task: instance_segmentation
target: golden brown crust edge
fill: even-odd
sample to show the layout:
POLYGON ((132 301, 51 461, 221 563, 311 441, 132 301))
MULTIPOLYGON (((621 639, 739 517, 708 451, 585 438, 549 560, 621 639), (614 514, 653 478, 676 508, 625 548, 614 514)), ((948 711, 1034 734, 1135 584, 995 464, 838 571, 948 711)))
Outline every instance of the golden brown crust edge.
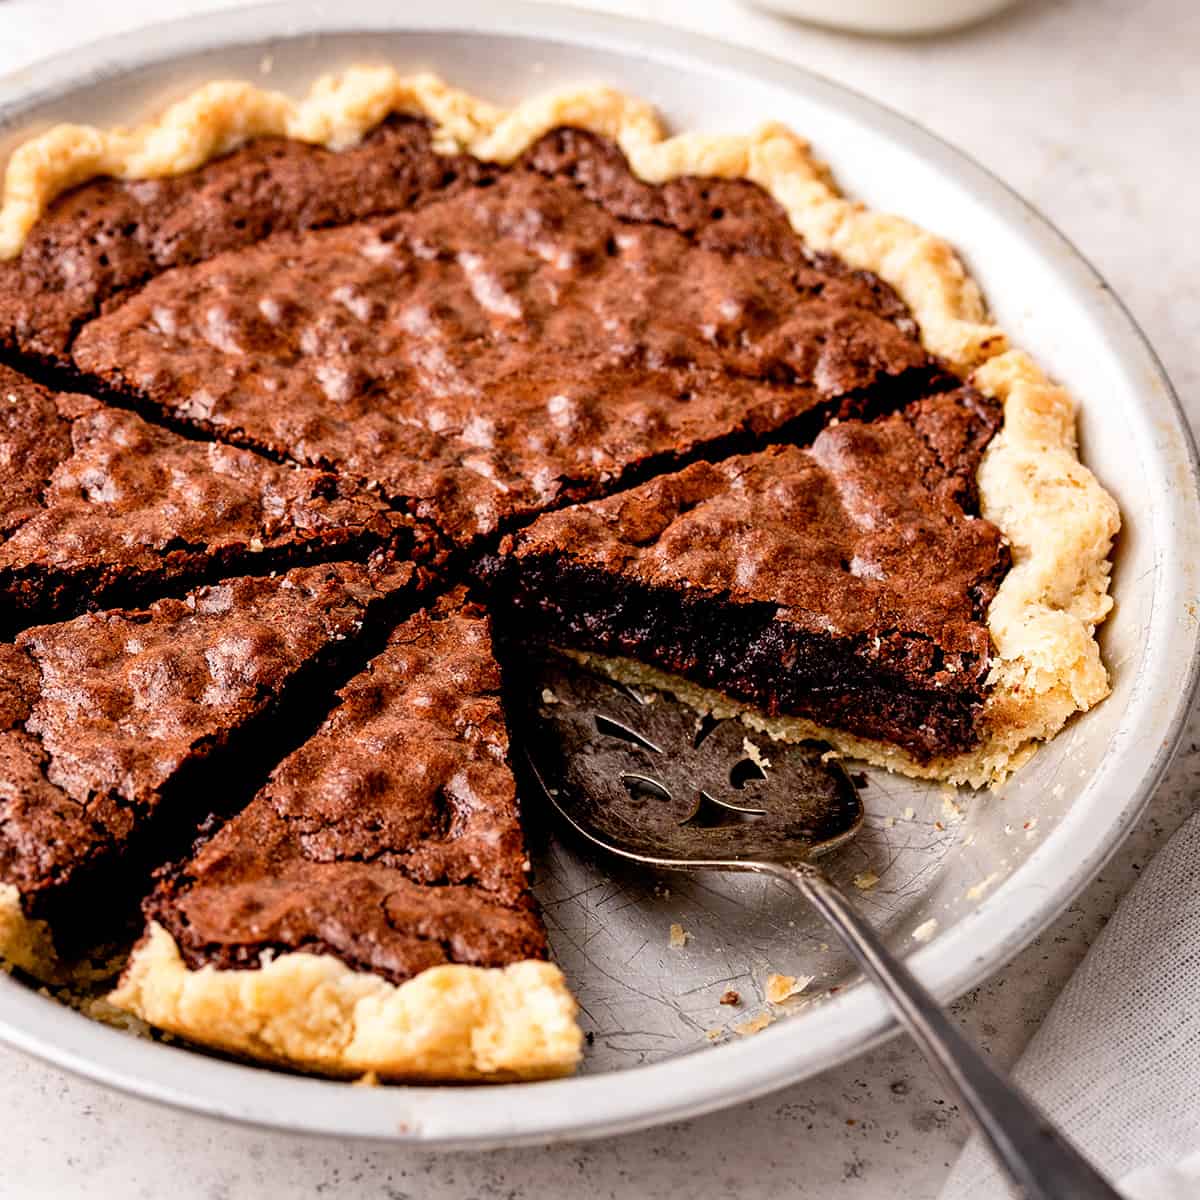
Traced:
MULTIPOLYGON (((259 968, 245 971, 188 970, 170 933, 153 923, 133 954, 108 1002, 117 1008, 189 1041, 250 1059, 329 1076, 351 1078, 371 1073, 385 1081, 440 1082, 535 1080, 570 1074, 582 1054, 582 1034, 575 1020, 577 1007, 557 966, 532 959, 498 969, 453 965, 432 968, 400 986, 349 968, 330 955, 285 953, 259 968)), ((24 916, 15 887, 0 884, 0 961, 50 984, 70 983, 75 973, 56 957, 48 926, 24 916)))
POLYGON ((43 981, 51 983, 60 982, 64 977, 64 970, 56 954, 50 929, 45 922, 31 919, 25 915, 17 888, 10 884, 0 882, 0 966, 16 967, 43 981))
POLYGON ((371 974, 353 971, 334 957, 292 951, 251 970, 188 969, 171 934, 152 923, 109 1001, 158 1028, 200 1044, 259 1061, 342 1078, 374 1073, 380 1080, 420 1082, 534 1080, 570 1074, 580 1057, 582 1037, 575 1020, 576 1006, 557 966, 529 959, 500 969, 452 965, 433 967, 397 986, 371 974))

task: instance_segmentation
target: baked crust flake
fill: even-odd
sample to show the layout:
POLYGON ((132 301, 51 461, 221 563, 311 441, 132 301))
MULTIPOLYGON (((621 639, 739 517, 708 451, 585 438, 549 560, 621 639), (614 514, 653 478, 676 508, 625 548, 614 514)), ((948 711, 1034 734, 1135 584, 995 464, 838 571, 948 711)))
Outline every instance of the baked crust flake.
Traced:
POLYGON ((68 973, 56 955, 51 932, 46 922, 30 918, 25 915, 17 888, 10 884, 0 882, 0 968, 15 967, 26 972, 43 981, 54 983, 65 979, 68 973))

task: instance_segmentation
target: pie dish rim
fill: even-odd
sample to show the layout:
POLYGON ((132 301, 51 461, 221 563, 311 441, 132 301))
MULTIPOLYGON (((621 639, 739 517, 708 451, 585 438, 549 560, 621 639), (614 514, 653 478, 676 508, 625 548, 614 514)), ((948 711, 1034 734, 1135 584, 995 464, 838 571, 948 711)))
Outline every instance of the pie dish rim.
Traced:
MULTIPOLYGON (((728 52, 723 48, 713 47, 708 50, 709 54, 728 61, 737 59, 740 52, 728 52)), ((638 27, 634 23, 613 21, 608 23, 610 30, 615 30, 623 25, 628 33, 630 29, 636 30, 638 27)), ((909 132, 912 140, 920 141, 922 137, 926 139, 925 150, 931 147, 938 148, 938 144, 924 135, 909 132)), ((778 69, 782 71, 790 71, 793 77, 798 81, 806 78, 801 72, 797 72, 795 68, 786 68, 781 65, 778 69)), ((693 49, 698 56, 704 48, 704 43, 699 39, 690 39, 693 44, 693 49)), ((741 56, 743 63, 748 66, 753 60, 761 60, 762 56, 745 54, 741 56)), ((1184 690, 1189 693, 1194 680, 1194 670, 1189 668, 1187 686, 1184 690)), ((550 15, 545 10, 538 10, 539 19, 550 15)), ((1165 755, 1159 754, 1156 766, 1161 769, 1162 760, 1165 755)), ((1177 720, 1172 727, 1172 733, 1177 733, 1177 720)), ((943 157, 947 152, 944 147, 939 147, 943 157)), ((991 180, 991 187, 995 190, 999 190, 995 183, 991 180)), ((626 1126, 609 1125, 609 1129, 626 1126)), ((819 87, 826 87, 830 85, 818 84, 819 87)), ((1183 439, 1186 444, 1186 434, 1183 434, 1183 439)), ((677 38, 673 33, 671 38, 677 38)), ((896 118, 889 118, 894 122, 896 118)), ((861 105, 863 101, 857 101, 861 105)), ((646 1068, 652 1070, 657 1068, 646 1068)), ((268 12, 271 10, 262 10, 268 12)))

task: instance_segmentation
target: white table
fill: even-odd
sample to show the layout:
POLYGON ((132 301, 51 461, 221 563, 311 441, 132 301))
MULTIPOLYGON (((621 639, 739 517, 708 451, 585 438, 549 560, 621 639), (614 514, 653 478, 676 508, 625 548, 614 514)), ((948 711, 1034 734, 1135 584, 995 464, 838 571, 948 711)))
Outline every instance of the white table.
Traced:
MULTIPOLYGON (((783 1195, 858 1200, 934 1196, 966 1132, 962 1121, 909 1043, 899 1039, 856 1062, 737 1110, 620 1139, 545 1150, 451 1156, 315 1142, 222 1126, 117 1095, 0 1049, 0 1197, 122 1196, 123 1200, 348 1195, 358 1198, 550 1196, 685 1198, 726 1194, 757 1200, 783 1195)), ((891 42, 845 37, 786 23, 719 0, 607 0, 594 7, 679 23, 793 59, 882 100, 920 121, 987 164, 1058 224, 1096 264, 1148 332, 1195 419, 1200 412, 1196 333, 1200 328, 1200 241, 1193 230, 1200 173, 1195 130, 1200 7, 1189 0, 1034 0, 974 30, 933 40, 891 42)), ((955 1006, 963 1025, 1002 1062, 1011 1062, 1139 869, 1192 808, 1200 766, 1200 724, 1194 719, 1182 752, 1136 834, 1079 902, 1010 966, 955 1006)), ((229 0, 111 0, 107 3, 0 0, 0 72, 87 40, 166 16, 229 6, 229 0)))

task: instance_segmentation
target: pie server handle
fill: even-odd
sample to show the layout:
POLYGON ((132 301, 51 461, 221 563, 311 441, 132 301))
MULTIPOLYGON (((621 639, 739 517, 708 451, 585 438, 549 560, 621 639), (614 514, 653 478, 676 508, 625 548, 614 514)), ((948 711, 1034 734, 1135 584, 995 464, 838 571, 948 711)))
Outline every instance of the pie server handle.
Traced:
POLYGON ((864 972, 887 996, 897 1017, 963 1105, 1022 1196, 1032 1200, 1121 1200, 1119 1195, 1016 1086, 1007 1081, 970 1042, 902 962, 891 953, 838 887, 815 866, 760 863, 755 868, 789 883, 807 899, 838 934, 864 972))

